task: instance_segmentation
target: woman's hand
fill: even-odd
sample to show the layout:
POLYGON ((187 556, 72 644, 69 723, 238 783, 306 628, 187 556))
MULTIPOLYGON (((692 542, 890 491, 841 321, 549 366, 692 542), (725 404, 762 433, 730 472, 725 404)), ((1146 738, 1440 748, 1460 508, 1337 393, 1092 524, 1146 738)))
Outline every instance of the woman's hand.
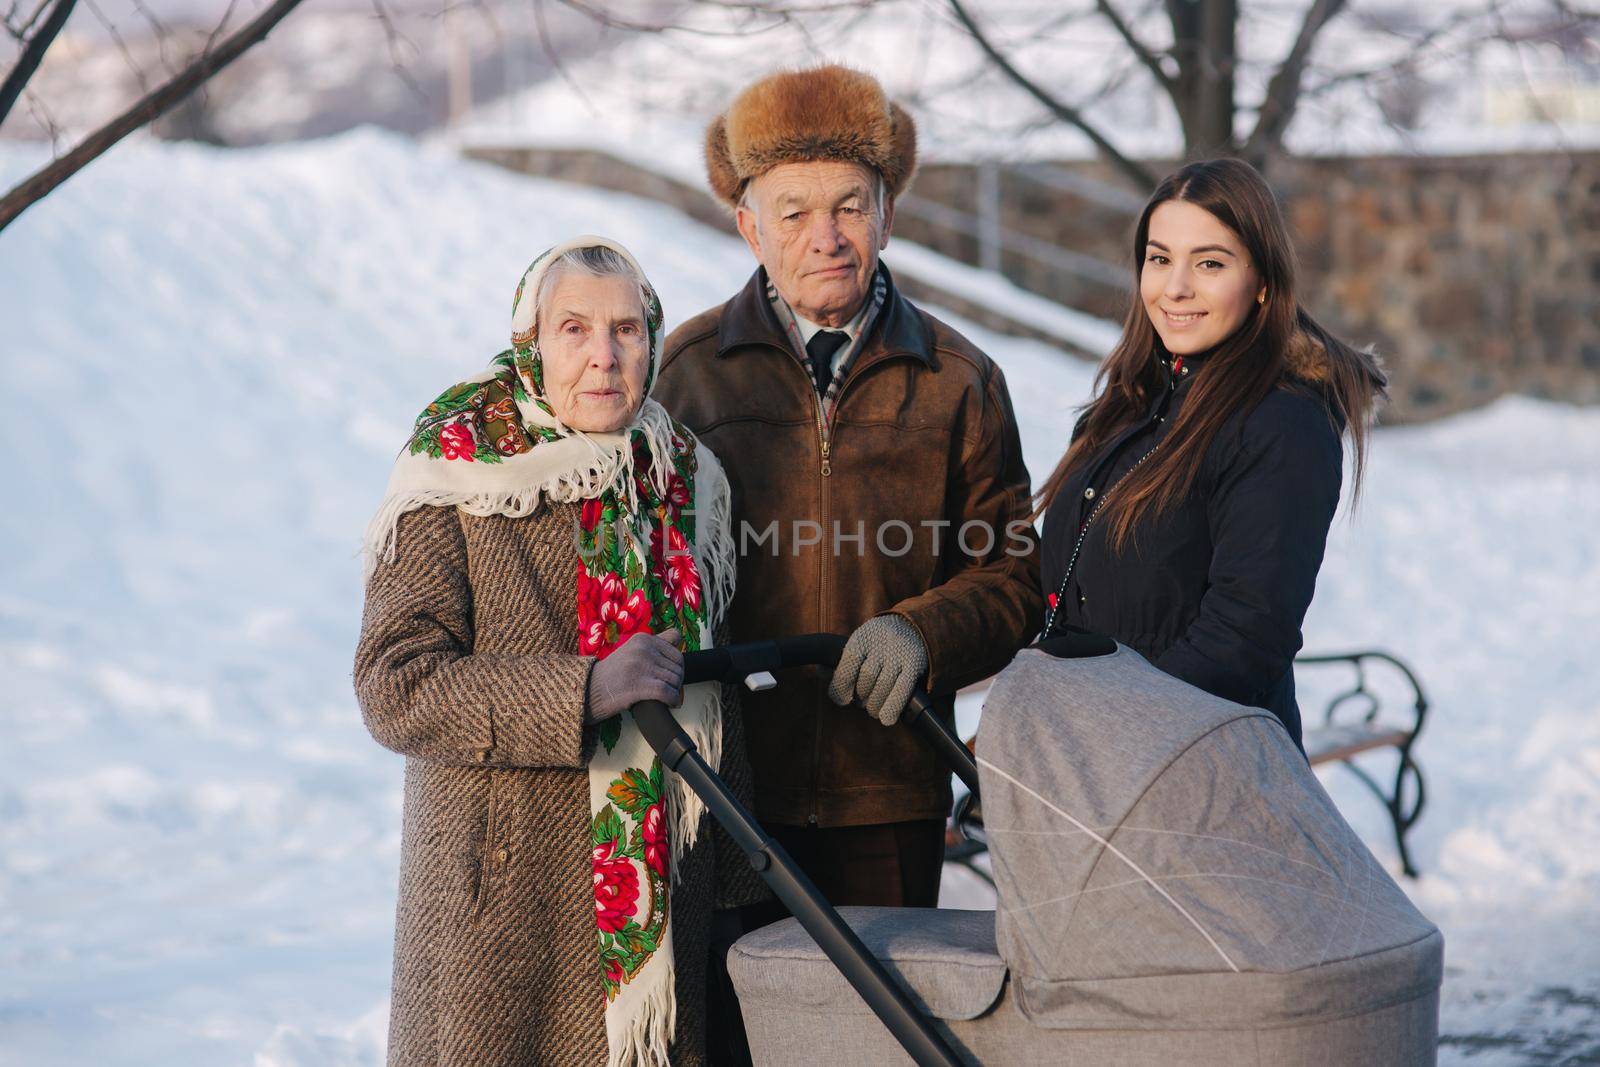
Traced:
POLYGON ((591 724, 610 719, 641 700, 656 700, 673 707, 681 701, 684 672, 683 655, 678 646, 682 636, 676 628, 659 634, 635 633, 605 659, 597 661, 591 672, 585 720, 591 724))

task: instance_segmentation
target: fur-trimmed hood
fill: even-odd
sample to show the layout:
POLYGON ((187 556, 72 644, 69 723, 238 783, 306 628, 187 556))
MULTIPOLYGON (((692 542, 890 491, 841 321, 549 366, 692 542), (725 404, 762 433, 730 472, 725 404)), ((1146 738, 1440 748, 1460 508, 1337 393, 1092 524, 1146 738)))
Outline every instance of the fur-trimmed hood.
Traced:
POLYGON ((1323 344, 1304 330, 1295 329, 1284 354, 1285 370, 1289 375, 1304 381, 1320 384, 1328 382, 1330 376, 1329 355, 1323 344))
MULTIPOLYGON (((1328 349, 1330 339, 1321 332, 1321 327, 1303 317, 1292 333, 1284 355, 1284 369, 1287 375, 1323 389, 1332 388, 1336 378, 1333 365, 1333 356, 1328 349)), ((1381 359, 1372 348, 1355 350, 1334 339, 1331 343, 1336 344, 1353 359, 1365 381, 1362 387, 1363 400, 1358 411, 1346 411, 1345 416, 1365 418, 1386 394, 1388 379, 1381 359)))
POLYGON ((836 64, 769 75, 744 89, 724 113, 713 121, 706 132, 705 153, 709 181, 713 193, 729 207, 735 207, 747 181, 783 163, 838 160, 863 164, 882 176, 891 195, 897 196, 909 185, 916 166, 916 131, 914 121, 902 107, 889 101, 878 81, 866 73, 836 64))

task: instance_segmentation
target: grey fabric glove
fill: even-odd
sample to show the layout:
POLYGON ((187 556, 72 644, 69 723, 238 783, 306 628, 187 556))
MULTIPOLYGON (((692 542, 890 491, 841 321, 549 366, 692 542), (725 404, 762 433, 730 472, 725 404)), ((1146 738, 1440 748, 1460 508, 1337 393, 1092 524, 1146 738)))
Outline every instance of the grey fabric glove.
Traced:
POLYGON ((919 633, 909 621, 897 615, 885 615, 870 619, 855 630, 848 640, 829 687, 829 699, 842 706, 857 700, 885 725, 894 725, 904 710, 913 687, 921 682, 928 669, 928 653, 919 633))
POLYGON ((597 661, 591 671, 585 714, 587 723, 598 723, 619 714, 640 700, 657 700, 674 707, 681 701, 684 672, 683 655, 678 646, 681 639, 678 629, 670 629, 660 634, 635 633, 605 659, 597 661))

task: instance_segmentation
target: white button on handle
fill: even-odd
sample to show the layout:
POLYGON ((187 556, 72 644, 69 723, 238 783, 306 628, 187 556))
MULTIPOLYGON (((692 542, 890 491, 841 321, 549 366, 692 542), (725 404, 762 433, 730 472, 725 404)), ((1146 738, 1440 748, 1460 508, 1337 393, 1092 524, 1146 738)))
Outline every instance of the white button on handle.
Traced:
POLYGON ((775 688, 778 684, 776 679, 770 672, 760 671, 746 676, 744 682, 745 686, 753 692, 769 690, 775 688))

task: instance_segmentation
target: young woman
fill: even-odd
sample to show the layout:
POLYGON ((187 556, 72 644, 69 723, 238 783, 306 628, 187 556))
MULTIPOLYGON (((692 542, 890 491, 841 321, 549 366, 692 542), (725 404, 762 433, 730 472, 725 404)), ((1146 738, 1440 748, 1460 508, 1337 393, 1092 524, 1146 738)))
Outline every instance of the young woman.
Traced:
POLYGON ((1343 434, 1352 438, 1359 486, 1371 411, 1387 384, 1373 357, 1342 343, 1316 324, 1296 300, 1292 247, 1274 197, 1257 171, 1241 161, 1226 159, 1189 164, 1161 183, 1139 218, 1133 248, 1138 299, 1127 314, 1121 339, 1098 373, 1096 394, 1078 420, 1069 449, 1037 496, 1044 521, 1043 577, 1048 603, 1046 633, 1078 629, 1106 634, 1135 649, 1166 672, 1223 698, 1273 711, 1300 744, 1301 726, 1291 669, 1341 489, 1343 434))

